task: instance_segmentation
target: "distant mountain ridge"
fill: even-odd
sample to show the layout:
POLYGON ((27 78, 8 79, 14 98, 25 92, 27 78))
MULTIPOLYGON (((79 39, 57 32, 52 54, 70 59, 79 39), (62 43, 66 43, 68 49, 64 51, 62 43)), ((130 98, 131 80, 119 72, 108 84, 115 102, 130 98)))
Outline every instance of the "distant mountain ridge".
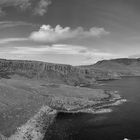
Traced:
POLYGON ((114 72, 118 74, 120 76, 140 76, 140 58, 135 59, 133 58, 121 58, 117 59, 105 60, 100 61, 93 65, 88 66, 91 67, 95 69, 107 71, 114 72))

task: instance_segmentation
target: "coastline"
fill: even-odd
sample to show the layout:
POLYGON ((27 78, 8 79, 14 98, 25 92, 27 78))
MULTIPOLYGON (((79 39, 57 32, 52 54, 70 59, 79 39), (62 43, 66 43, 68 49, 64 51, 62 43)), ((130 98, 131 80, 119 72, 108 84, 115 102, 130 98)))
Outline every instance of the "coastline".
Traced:
MULTIPOLYGON (((53 124, 54 121, 57 116, 57 114, 62 112, 65 113, 90 113, 95 114, 108 113, 112 112, 112 109, 110 107, 122 104, 124 102, 126 102, 126 100, 121 97, 116 91, 112 92, 113 91, 104 91, 108 96, 99 100, 93 101, 89 100, 84 101, 85 100, 86 99, 82 99, 79 103, 79 99, 75 100, 81 105, 81 108, 78 107, 80 106, 74 106, 73 102, 72 103, 67 100, 64 98, 61 99, 61 102, 59 99, 61 98, 57 98, 58 99, 61 104, 62 102, 61 106, 65 108, 59 109, 57 109, 50 104, 50 106, 48 105, 42 106, 38 113, 26 122, 25 124, 18 128, 16 132, 8 138, 2 137, 6 139, 1 139, 4 140, 43 140, 44 137, 51 124, 53 124), (83 102, 86 103, 87 103, 87 105, 83 105, 83 102), (67 101, 62 101, 65 100, 67 101)), ((54 104, 57 106, 61 105, 56 103, 58 102, 54 102, 54 104)), ((53 101, 56 99, 55 97, 52 101, 53 101)), ((70 99, 69 97, 68 99, 70 99)), ((73 98, 71 99, 73 100, 73 98)))
POLYGON ((127 102, 127 100, 123 98, 119 95, 117 91, 112 92, 112 91, 109 92, 108 90, 107 94, 109 94, 109 97, 107 98, 102 99, 101 101, 97 101, 97 103, 93 105, 86 107, 82 109, 76 110, 77 109, 72 110, 74 109, 70 110, 69 109, 67 110, 58 110, 58 112, 67 113, 90 113, 94 114, 109 113, 113 111, 111 108, 108 107, 116 106, 120 105, 126 102, 127 102))

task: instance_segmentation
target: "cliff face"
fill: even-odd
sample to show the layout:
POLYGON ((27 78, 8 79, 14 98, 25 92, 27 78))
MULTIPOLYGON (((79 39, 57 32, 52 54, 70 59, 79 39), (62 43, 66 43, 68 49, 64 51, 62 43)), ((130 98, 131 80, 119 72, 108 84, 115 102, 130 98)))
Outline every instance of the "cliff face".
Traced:
POLYGON ((140 59, 129 59, 123 58, 125 59, 120 59, 106 60, 100 61, 93 65, 76 67, 69 65, 55 64, 42 62, 36 61, 32 61, 12 60, 8 60, 0 59, 0 77, 3 78, 9 78, 12 76, 16 75, 29 79, 45 80, 47 84, 48 83, 53 83, 66 84, 76 86, 94 84, 96 80, 104 80, 117 79, 121 77, 119 76, 140 76, 140 59))
POLYGON ((100 61, 95 64, 89 67, 93 67, 91 68, 99 70, 108 71, 114 73, 115 73, 120 76, 140 76, 140 57, 139 59, 135 59, 121 58, 123 59, 118 59, 106 60, 100 61))
POLYGON ((112 72, 104 71, 100 69, 94 69, 91 67, 90 66, 76 67, 69 65, 55 64, 42 62, 36 61, 30 61, 14 60, 10 60, 0 59, 0 77, 3 78, 9 78, 12 76, 19 75, 17 76, 23 77, 29 79, 45 80, 48 83, 53 83, 66 84, 76 86, 85 85, 94 84, 96 80, 105 80, 114 79, 118 78, 118 75, 116 73, 112 72))
POLYGON ((106 60, 100 61, 93 65, 85 66, 79 66, 75 67, 70 65, 55 64, 42 62, 36 61, 32 61, 14 60, 10 60, 0 59, 0 78, 5 78, 7 79, 12 77, 10 76, 18 76, 29 79, 45 80, 47 84, 48 83, 52 83, 65 84, 76 86, 92 84, 94 84, 96 80, 104 80, 117 79, 121 77, 119 76, 140 76, 140 59, 131 59, 123 58, 125 59, 120 59, 106 60))
POLYGON ((30 79, 46 80, 46 82, 51 83, 62 83, 66 84, 73 85, 87 84, 94 83, 95 79, 90 77, 91 78, 86 77, 86 73, 84 69, 82 69, 68 65, 56 64, 47 63, 43 62, 31 61, 11 60, 5 60, 1 59, 0 62, 0 77, 3 78, 10 78, 10 76, 15 75, 21 76, 30 79))
POLYGON ((98 81, 102 80, 106 80, 119 79, 120 77, 121 76, 117 73, 113 71, 107 70, 109 69, 104 70, 101 68, 102 69, 94 68, 94 66, 89 66, 91 65, 87 66, 81 66, 80 68, 84 69, 86 73, 86 77, 90 78, 94 78, 96 81, 100 80, 98 81))

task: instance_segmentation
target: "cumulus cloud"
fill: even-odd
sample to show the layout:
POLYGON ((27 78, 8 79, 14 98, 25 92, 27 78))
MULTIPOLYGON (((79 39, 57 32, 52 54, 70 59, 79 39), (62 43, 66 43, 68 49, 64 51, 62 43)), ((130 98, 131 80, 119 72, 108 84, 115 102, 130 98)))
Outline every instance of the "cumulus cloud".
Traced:
POLYGON ((37 31, 33 32, 30 36, 31 39, 35 41, 46 42, 56 42, 60 40, 63 40, 71 38, 80 37, 84 38, 91 37, 101 37, 99 36, 109 34, 109 32, 105 31, 104 28, 100 28, 94 27, 91 28, 87 31, 85 30, 81 27, 75 28, 77 29, 72 29, 69 27, 64 27, 64 28, 59 25, 58 25, 54 28, 53 28, 49 25, 42 25, 39 30, 40 31, 37 31))
POLYGON ((20 9, 22 11, 30 10, 28 12, 30 11, 34 13, 31 14, 43 16, 47 11, 48 7, 51 3, 51 0, 37 0, 39 1, 35 0, 0 0, 0 14, 1 16, 6 14, 6 12, 5 8, 11 7, 15 7, 16 9, 20 9))

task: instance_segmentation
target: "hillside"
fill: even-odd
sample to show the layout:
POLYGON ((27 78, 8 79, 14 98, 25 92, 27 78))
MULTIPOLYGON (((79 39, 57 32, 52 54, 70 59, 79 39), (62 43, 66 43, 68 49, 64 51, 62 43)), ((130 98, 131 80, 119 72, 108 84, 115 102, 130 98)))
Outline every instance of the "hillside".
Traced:
POLYGON ((46 132, 51 122, 53 122, 57 112, 70 112, 74 113, 79 112, 93 113, 105 111, 106 112, 110 111, 108 108, 108 106, 122 99, 119 95, 115 93, 110 91, 106 91, 99 89, 93 89, 81 87, 79 86, 83 85, 92 84, 96 83, 97 77, 103 78, 111 77, 112 73, 107 72, 103 72, 103 74, 101 70, 93 70, 87 67, 76 67, 68 65, 54 64, 36 61, 9 60, 0 59, 0 64, 0 125, 0 139, 5 139, 4 136, 9 137, 9 140, 13 140, 13 138, 22 136, 22 140, 26 137, 31 140, 31 138, 34 134, 38 136, 42 139, 42 135, 46 132), (45 109, 39 111, 42 106, 45 106, 45 109), (51 114, 55 111, 56 113, 51 114))
POLYGON ((109 71, 107 72, 115 73, 120 76, 140 76, 140 58, 138 59, 134 59, 124 58, 120 59, 122 58, 119 59, 105 60, 97 62, 96 64, 88 66, 88 68, 96 70, 109 71))
POLYGON ((9 136, 14 133, 17 129, 19 127, 24 124, 33 116, 37 113, 42 106, 48 106, 58 111, 64 111, 69 112, 73 111, 75 112, 79 111, 84 112, 88 112, 93 113, 96 109, 93 107, 99 106, 104 103, 110 103, 114 100, 115 101, 120 99, 120 95, 119 97, 118 94, 112 94, 111 92, 107 92, 100 89, 94 89, 75 87, 66 85, 48 84, 44 82, 37 81, 33 80, 22 80, 11 78, 13 79, 3 79, 3 77, 0 81, 0 131, 3 135, 8 136, 9 136))
POLYGON ((94 65, 88 65, 84 66, 80 66, 81 69, 85 70, 86 74, 87 77, 91 78, 91 77, 95 79, 96 81, 109 80, 119 79, 120 77, 120 76, 117 72, 108 70, 109 69, 105 69, 105 70, 101 68, 95 68, 94 65))

